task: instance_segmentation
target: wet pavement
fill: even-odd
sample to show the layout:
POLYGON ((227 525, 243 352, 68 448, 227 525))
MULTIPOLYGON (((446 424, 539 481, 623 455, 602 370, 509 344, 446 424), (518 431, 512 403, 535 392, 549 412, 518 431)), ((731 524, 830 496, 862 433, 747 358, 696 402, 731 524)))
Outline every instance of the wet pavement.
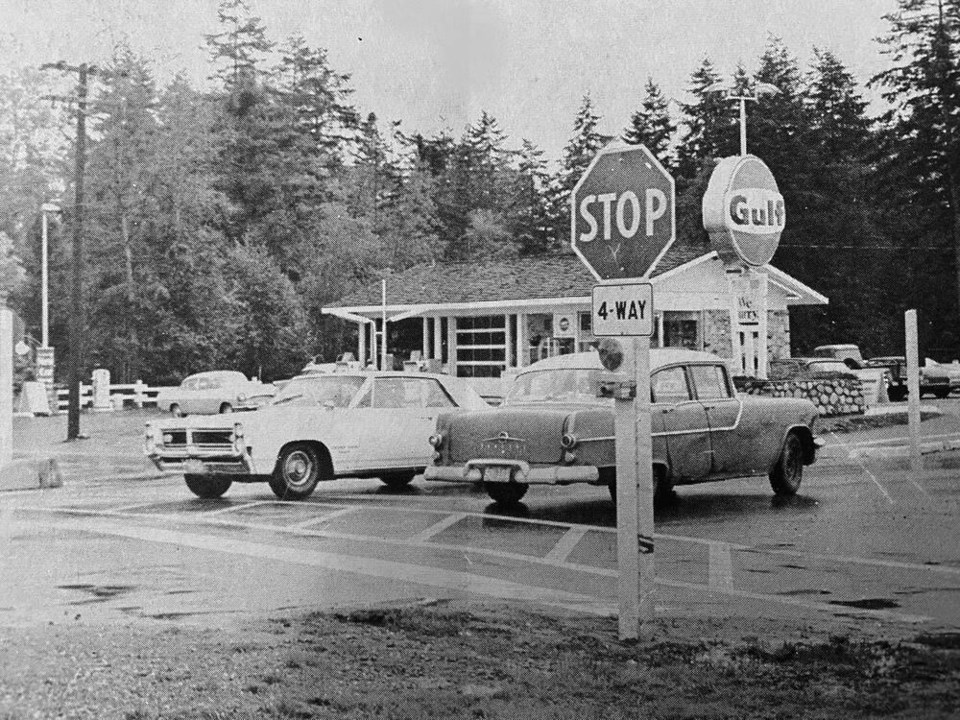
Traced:
MULTIPOLYGON (((82 416, 86 439, 66 443, 66 417, 16 419, 16 454, 56 456, 65 477, 63 489, 0 493, 0 624, 78 621, 210 621, 285 608, 317 608, 429 597, 496 598, 606 615, 616 611, 615 513, 605 489, 586 486, 532 489, 519 509, 506 512, 473 487, 416 481, 407 491, 389 491, 376 480, 340 480, 322 485, 306 503, 277 502, 265 484, 234 486, 223 500, 202 501, 190 495, 180 478, 158 475, 140 453, 141 423, 158 415, 146 410, 82 416)), ((808 469, 798 497, 776 498, 761 478, 679 489, 676 499, 655 512, 658 614, 809 618, 813 622, 867 622, 897 626, 960 627, 960 452, 946 451, 924 456, 925 472, 912 474, 906 459, 863 457, 850 451, 876 443, 897 445, 905 426, 836 434, 815 466, 808 469)), ((959 416, 949 412, 922 425, 926 436, 960 437, 959 416)))

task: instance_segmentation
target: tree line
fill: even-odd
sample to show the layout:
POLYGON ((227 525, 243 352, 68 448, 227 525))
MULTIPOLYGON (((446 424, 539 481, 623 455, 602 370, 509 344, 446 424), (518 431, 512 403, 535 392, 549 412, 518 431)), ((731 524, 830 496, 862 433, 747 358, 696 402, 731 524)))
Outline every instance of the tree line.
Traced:
MULTIPOLYGON (((749 150, 771 166, 786 202, 789 221, 773 264, 831 298, 827 306, 791 311, 794 355, 826 342, 857 342, 870 354, 901 354, 904 308, 920 309, 922 352, 957 357, 960 281, 960 0, 900 0, 879 47, 888 68, 869 83, 886 100, 883 113, 871 115, 861 86, 837 55, 819 48, 806 68, 778 38, 771 37, 753 72, 741 64, 728 79, 705 57, 689 76, 688 101, 672 107, 653 77, 617 139, 600 134, 601 114, 590 95, 583 96, 561 157, 552 163, 532 140, 512 141, 487 110, 459 133, 447 129, 428 136, 354 106, 350 76, 333 68, 326 52, 295 36, 276 44, 243 0, 221 0, 217 31, 206 38, 211 70, 210 87, 196 88, 182 75, 159 85, 149 60, 123 44, 95 77, 89 110, 84 223, 85 368, 107 367, 118 381, 173 382, 193 371, 223 366, 271 378, 289 376, 314 355, 328 360, 353 344, 351 326, 319 311, 356 286, 424 262, 471 262, 569 251, 569 192, 598 150, 613 139, 645 144, 670 169, 677 181, 677 241, 710 246, 701 224, 700 201, 716 159, 739 153, 738 114, 719 84, 736 96, 767 82, 779 91, 749 106, 749 150)), ((55 79, 33 67, 0 77, 0 255, 20 258, 26 279, 10 269, 11 303, 24 318, 40 318, 40 205, 59 194, 63 207, 51 232, 51 337, 61 359, 67 356, 73 151, 70 106, 43 100, 55 79)))

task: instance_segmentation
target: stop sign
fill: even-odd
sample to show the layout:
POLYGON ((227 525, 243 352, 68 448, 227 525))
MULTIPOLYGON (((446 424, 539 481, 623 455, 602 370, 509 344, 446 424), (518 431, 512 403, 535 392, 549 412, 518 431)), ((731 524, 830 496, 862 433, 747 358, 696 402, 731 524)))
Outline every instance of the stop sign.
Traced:
POLYGON ((571 193, 571 244, 573 249, 598 280, 644 277, 651 271, 675 239, 675 195, 673 178, 648 149, 640 145, 606 147, 598 153, 571 193))

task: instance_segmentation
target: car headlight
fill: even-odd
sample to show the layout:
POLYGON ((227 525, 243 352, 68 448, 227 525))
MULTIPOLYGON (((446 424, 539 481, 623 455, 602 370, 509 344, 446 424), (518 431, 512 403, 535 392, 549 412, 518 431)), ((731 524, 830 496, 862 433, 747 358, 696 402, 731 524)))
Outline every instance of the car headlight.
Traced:
POLYGON ((246 402, 248 398, 247 399, 247 395, 243 393, 239 393, 237 396, 237 402, 241 404, 246 402))
POLYGON ((565 433, 561 438, 560 444, 565 450, 569 450, 575 447, 578 443, 578 438, 574 435, 569 433, 565 433))
POLYGON ((429 437, 428 441, 433 448, 437 449, 442 447, 444 439, 442 433, 435 433, 429 437))

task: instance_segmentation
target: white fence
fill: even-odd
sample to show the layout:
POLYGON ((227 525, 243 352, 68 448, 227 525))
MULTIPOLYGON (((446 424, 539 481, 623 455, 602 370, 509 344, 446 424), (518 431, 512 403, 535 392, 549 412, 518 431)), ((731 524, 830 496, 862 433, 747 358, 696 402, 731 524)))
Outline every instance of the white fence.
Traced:
MULTIPOLYGON (((162 387, 151 387, 140 381, 128 384, 109 384, 109 391, 112 407, 119 409, 128 406, 139 408, 156 406, 157 396, 162 387)), ((80 383, 80 408, 92 407, 93 401, 93 385, 80 383)), ((56 393, 58 410, 63 411, 68 410, 69 388, 57 388, 56 393)))

